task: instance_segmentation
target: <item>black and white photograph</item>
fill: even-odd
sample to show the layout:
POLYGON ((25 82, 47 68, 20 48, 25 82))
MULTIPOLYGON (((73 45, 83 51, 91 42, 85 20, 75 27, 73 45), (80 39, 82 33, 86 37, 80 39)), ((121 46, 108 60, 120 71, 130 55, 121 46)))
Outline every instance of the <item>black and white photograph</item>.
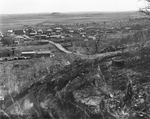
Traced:
POLYGON ((0 0, 0 119, 150 119, 150 0, 0 0))

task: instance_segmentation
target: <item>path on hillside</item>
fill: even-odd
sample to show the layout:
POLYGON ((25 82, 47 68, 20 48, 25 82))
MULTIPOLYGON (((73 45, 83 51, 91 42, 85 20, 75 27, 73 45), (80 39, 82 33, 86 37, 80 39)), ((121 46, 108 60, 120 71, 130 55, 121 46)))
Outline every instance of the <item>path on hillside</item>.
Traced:
POLYGON ((113 56, 121 54, 123 51, 119 51, 111 52, 103 53, 99 54, 89 55, 78 53, 72 52, 65 49, 61 44, 53 42, 54 41, 49 41, 49 43, 53 45, 59 50, 65 53, 69 54, 73 54, 79 56, 83 59, 92 59, 101 58, 109 56, 113 56))

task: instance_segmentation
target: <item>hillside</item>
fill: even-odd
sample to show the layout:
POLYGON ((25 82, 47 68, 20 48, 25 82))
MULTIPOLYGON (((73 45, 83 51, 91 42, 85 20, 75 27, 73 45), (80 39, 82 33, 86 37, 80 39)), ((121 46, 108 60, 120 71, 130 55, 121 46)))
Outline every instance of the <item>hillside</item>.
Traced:
POLYGON ((18 94, 8 96, 4 103, 4 106, 2 111, 3 117, 8 118, 15 119, 19 118, 44 119, 48 118, 53 119, 84 119, 82 118, 91 119, 150 119, 149 101, 150 95, 149 91, 150 87, 149 80, 149 57, 150 59, 149 48, 150 44, 148 40, 144 45, 140 48, 135 45, 128 48, 118 56, 113 56, 109 57, 109 55, 90 60, 91 59, 78 59, 74 61, 69 65, 63 67, 55 73, 49 74, 42 80, 29 86, 24 89, 18 94))
POLYGON ((150 72, 150 22, 143 14, 136 12, 126 12, 122 13, 69 13, 65 14, 61 13, 7 15, 2 15, 0 19, 2 19, 0 31, 2 30, 1 36, 0 67, 0 119, 150 119, 150 72))

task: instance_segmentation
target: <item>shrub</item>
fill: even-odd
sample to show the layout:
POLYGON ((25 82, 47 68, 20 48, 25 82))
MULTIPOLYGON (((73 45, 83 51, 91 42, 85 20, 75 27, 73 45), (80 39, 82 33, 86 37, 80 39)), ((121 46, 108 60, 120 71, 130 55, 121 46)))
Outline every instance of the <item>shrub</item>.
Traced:
POLYGON ((2 38, 1 41, 4 47, 5 45, 9 46, 13 44, 14 44, 14 42, 13 38, 9 36, 6 36, 2 38))

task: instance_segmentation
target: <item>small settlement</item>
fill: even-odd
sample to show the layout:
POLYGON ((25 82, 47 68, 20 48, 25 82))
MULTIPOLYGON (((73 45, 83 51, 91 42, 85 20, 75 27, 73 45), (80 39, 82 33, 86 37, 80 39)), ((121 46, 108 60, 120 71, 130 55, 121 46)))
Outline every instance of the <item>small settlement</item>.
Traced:
MULTIPOLYGON (((120 28, 116 26, 116 27, 107 26, 107 27, 102 23, 88 23, 84 24, 77 24, 79 25, 74 24, 58 25, 60 24, 50 26, 45 28, 41 27, 42 28, 33 28, 29 26, 25 27, 27 28, 13 29, 8 29, 3 32, 4 33, 0 32, 0 41, 3 37, 8 36, 12 38, 15 45, 18 46, 36 45, 44 45, 49 44, 49 41, 53 41, 53 42, 61 44, 66 49, 74 46, 79 47, 81 47, 87 45, 91 45, 98 42, 98 40, 101 40, 103 42, 106 38, 109 39, 109 37, 115 39, 116 40, 123 36, 121 35, 119 36, 118 34, 122 34, 122 33, 126 34, 130 34, 132 30, 132 33, 134 33, 134 31, 135 30, 128 26, 120 28)), ((49 57, 54 56, 52 52, 50 50, 42 51, 36 50, 30 51, 26 50, 28 51, 23 51, 21 52, 21 56, 33 58, 34 57, 49 57)), ((113 50, 111 49, 115 50, 114 46, 108 46, 103 49, 101 49, 100 52, 101 53, 107 52, 113 50)))

